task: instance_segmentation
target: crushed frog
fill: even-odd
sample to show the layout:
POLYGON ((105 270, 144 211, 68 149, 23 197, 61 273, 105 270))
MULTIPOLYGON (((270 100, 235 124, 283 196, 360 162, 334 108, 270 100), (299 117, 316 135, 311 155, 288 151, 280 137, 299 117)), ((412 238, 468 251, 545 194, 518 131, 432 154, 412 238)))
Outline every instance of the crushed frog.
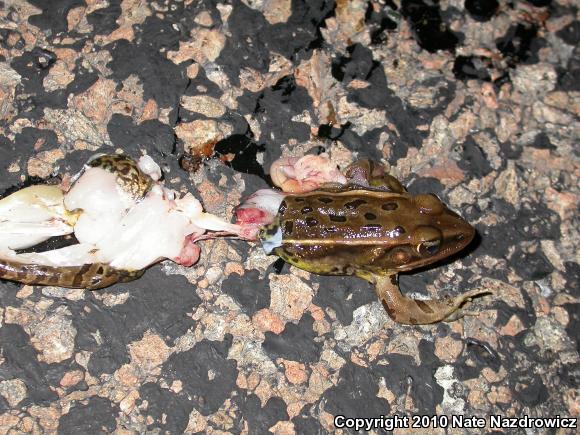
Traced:
POLYGON ((52 285, 63 287, 95 289, 136 279, 151 265, 166 258, 185 266, 191 266, 199 260, 200 249, 194 242, 222 235, 239 234, 240 228, 204 211, 199 201, 190 193, 180 197, 178 193, 165 187, 160 181, 161 170, 151 157, 144 155, 137 161, 123 155, 99 155, 89 160, 68 192, 63 192, 59 186, 36 185, 22 189, 0 200, 0 278, 29 284, 52 285), (42 252, 20 252, 52 237, 74 233, 78 243, 61 248, 42 252))
POLYGON ((275 194, 267 190, 259 191, 237 210, 238 223, 262 223, 256 235, 267 253, 273 253, 293 265, 310 272, 325 275, 355 275, 374 284, 377 294, 390 317, 397 322, 416 325, 455 320, 463 314, 459 309, 475 296, 489 292, 481 290, 472 290, 458 296, 431 300, 416 300, 401 295, 396 274, 425 266, 446 258, 464 249, 475 236, 475 229, 454 212, 449 209, 433 194, 412 195, 393 177, 385 173, 384 168, 367 160, 355 162, 342 175, 325 156, 306 156, 302 158, 284 158, 274 163, 271 170, 272 181, 289 193, 275 194), (266 204, 261 200, 262 196, 271 200, 266 204))

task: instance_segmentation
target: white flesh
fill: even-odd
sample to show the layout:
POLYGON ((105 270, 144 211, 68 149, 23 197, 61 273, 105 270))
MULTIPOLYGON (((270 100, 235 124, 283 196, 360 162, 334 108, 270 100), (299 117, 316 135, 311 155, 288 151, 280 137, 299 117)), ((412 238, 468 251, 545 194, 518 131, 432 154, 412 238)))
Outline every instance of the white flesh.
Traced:
MULTIPOLYGON (((88 167, 76 181, 70 191, 63 196, 59 188, 46 186, 34 186, 32 191, 20 190, 13 199, 0 201, 0 257, 17 262, 57 266, 76 266, 88 263, 101 262, 120 269, 140 270, 164 258, 179 259, 188 237, 194 240, 202 235, 206 230, 238 233, 240 228, 204 211, 201 205, 189 192, 182 198, 176 198, 176 193, 159 183, 140 201, 136 201, 119 186, 115 174, 97 167, 88 167), (32 246, 52 236, 72 233, 73 227, 66 222, 67 210, 77 212, 79 216, 74 225, 74 232, 79 244, 55 250, 39 253, 17 254, 12 250, 32 246), (9 228, 26 224, 25 230, 16 233, 9 228), (41 231, 48 224, 48 229, 41 231)), ((161 174, 159 167, 150 157, 144 156, 138 164, 141 168, 158 180, 161 174)))
MULTIPOLYGON (((280 205, 286 194, 277 190, 269 189, 260 189, 248 197, 241 206, 237 207, 241 209, 248 208, 252 208, 260 210, 274 217, 278 212, 280 205)), ((269 221, 264 223, 270 223, 269 221)))
POLYGON ((33 246, 46 240, 51 237, 69 234, 73 232, 73 218, 65 209, 63 203, 63 195, 61 190, 58 186, 38 185, 22 189, 0 200, 0 247, 5 247, 11 249, 23 249, 33 246))

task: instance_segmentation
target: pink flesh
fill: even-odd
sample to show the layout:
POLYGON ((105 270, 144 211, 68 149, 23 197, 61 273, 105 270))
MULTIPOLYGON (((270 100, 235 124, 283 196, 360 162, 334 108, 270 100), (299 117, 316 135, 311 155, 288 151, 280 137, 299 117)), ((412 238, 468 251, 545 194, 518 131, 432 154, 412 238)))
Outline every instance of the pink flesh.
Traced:
POLYGON ((195 264, 199 259, 201 251, 200 247, 195 244, 196 239, 191 234, 184 239, 183 247, 179 255, 171 260, 175 262, 186 267, 189 267, 195 264))
MULTIPOLYGON (((270 171, 273 182, 285 192, 292 193, 300 193, 315 190, 324 184, 331 183, 345 184, 347 181, 345 177, 329 159, 326 155, 307 155, 300 158, 292 157, 284 157, 277 160, 272 164, 270 171)), ((269 189, 263 189, 256 192, 245 200, 236 210, 236 224, 241 227, 240 236, 249 240, 256 240, 260 228, 273 222, 285 194, 269 189)))
POLYGON ((345 184, 347 180, 337 167, 330 160, 325 154, 321 155, 306 155, 300 158, 290 157, 284 157, 277 160, 273 163, 270 169, 270 174, 273 182, 285 192, 294 193, 300 193, 307 192, 318 189, 322 184, 331 183, 345 184))
POLYGON ((237 223, 243 225, 252 225, 256 224, 260 225, 264 225, 268 224, 272 222, 272 216, 268 213, 263 210, 256 208, 239 208, 235 211, 236 215, 237 223))
POLYGON ((240 232, 240 236, 248 240, 256 240, 258 234, 261 227, 272 222, 273 216, 258 208, 238 208, 235 213, 236 215, 236 224, 240 225, 243 230, 240 232))

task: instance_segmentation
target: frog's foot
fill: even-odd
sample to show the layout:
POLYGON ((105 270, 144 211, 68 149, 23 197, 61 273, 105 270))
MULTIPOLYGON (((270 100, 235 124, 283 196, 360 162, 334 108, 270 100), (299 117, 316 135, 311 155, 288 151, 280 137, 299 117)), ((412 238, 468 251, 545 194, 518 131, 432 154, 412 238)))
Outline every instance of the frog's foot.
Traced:
POLYGON ((315 190, 324 184, 334 183, 343 184, 347 182, 346 178, 330 160, 326 154, 319 155, 306 155, 300 158, 290 157, 280 158, 273 163, 270 169, 270 173, 273 183, 285 192, 292 193, 300 193, 315 190))
POLYGON ((471 302, 473 297, 491 292, 479 289, 470 291, 458 296, 439 299, 425 300, 417 300, 411 299, 402 295, 399 288, 396 275, 386 276, 376 277, 372 280, 376 285, 376 291, 386 311, 393 320, 399 323, 415 325, 420 324, 429 324, 444 321, 454 321, 466 315, 473 315, 476 313, 466 312, 462 312, 462 307, 471 302))

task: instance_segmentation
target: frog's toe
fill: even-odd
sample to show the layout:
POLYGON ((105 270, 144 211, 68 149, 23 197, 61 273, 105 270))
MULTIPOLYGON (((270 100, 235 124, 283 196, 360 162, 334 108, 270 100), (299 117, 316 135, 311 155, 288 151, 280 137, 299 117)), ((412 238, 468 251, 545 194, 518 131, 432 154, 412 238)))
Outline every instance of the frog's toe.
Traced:
POLYGON ((491 293, 491 291, 479 289, 475 289, 458 296, 441 299, 441 301, 445 301, 449 307, 449 312, 446 317, 441 321, 450 322, 461 319, 462 317, 469 316, 476 316, 480 314, 475 311, 470 311, 466 309, 471 306, 471 303, 474 297, 480 296, 491 293))
POLYGON ((444 322, 452 322, 460 319, 467 316, 474 316, 474 317, 479 315, 479 312, 473 311, 467 311, 463 308, 459 308, 461 309, 458 309, 454 312, 450 314, 447 318, 443 319, 444 322))

